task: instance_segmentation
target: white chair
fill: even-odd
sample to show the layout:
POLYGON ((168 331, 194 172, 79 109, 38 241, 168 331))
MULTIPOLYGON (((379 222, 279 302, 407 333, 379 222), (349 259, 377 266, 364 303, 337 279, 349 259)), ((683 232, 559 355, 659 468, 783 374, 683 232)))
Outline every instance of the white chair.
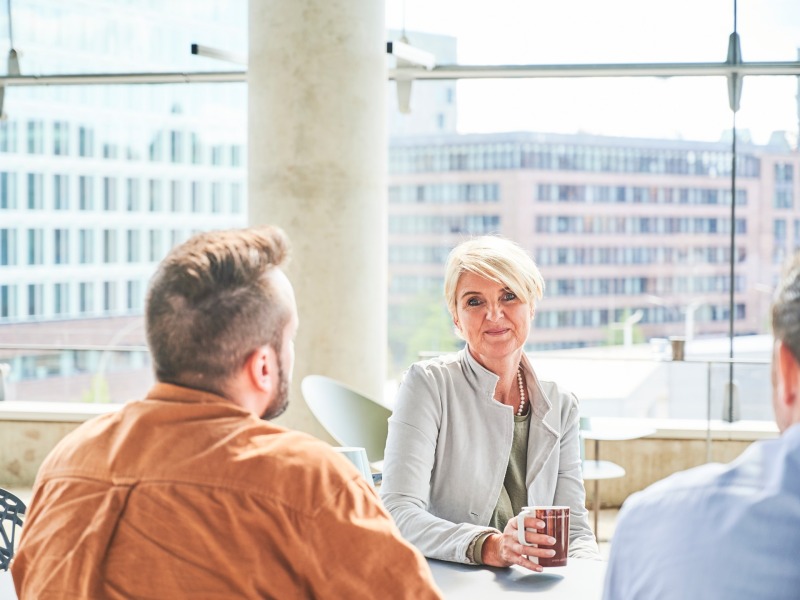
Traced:
POLYGON ((331 378, 319 375, 309 375, 304 378, 301 384, 302 393, 306 403, 311 411, 328 433, 342 446, 361 447, 365 448, 370 464, 375 468, 380 469, 384 456, 385 445, 388 433, 388 419, 391 414, 391 410, 371 399, 353 390, 344 384, 331 378))

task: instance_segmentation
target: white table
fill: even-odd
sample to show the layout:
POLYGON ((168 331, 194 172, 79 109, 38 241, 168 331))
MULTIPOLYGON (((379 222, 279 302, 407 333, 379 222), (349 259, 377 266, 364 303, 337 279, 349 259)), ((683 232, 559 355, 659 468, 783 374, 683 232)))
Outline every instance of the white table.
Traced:
POLYGON ((605 561, 570 558, 566 567, 546 568, 543 573, 536 573, 515 565, 507 569, 463 564, 427 559, 435 580, 446 599, 461 600, 489 600, 497 598, 525 598, 529 600, 532 594, 537 594, 542 598, 557 600, 591 600, 601 598, 606 568, 605 561))

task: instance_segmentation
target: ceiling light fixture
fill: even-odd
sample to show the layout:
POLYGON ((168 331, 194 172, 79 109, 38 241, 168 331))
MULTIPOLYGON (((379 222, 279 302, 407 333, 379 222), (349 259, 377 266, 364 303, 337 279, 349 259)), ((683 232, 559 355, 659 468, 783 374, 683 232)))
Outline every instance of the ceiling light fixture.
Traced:
POLYGON ((247 66, 247 57, 211 47, 193 43, 191 46, 191 53, 194 55, 206 57, 242 65, 247 66))
POLYGON ((411 113, 410 100, 412 83, 415 77, 414 72, 419 72, 420 68, 430 71, 436 66, 435 56, 431 53, 410 45, 404 34, 399 41, 388 41, 386 48, 387 54, 393 55, 396 59, 396 82, 398 109, 403 114, 411 113))

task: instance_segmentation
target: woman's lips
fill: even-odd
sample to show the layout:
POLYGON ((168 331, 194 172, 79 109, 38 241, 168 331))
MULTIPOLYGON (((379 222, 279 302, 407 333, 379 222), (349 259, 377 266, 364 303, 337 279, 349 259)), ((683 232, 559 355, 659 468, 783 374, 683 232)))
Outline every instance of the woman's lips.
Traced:
POLYGON ((484 333, 487 335, 493 336, 497 336, 502 335, 509 331, 508 327, 502 329, 498 329, 486 330, 484 333))

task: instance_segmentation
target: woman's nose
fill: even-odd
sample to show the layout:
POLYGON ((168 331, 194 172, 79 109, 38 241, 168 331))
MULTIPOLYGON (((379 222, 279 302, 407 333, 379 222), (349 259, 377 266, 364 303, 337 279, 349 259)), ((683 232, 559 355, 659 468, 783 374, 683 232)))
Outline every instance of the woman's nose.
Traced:
POLYGON ((491 306, 491 305, 487 307, 487 319, 493 321, 499 320, 502 316, 502 309, 499 305, 491 306))

